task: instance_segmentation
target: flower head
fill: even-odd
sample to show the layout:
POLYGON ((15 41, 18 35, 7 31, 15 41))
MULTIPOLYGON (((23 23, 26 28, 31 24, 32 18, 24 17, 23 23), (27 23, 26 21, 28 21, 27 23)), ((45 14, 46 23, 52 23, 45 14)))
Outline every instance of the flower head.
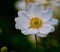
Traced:
POLYGON ((56 7, 60 7, 60 0, 52 0, 50 1, 51 5, 52 5, 56 7))
POLYGON ((29 6, 30 8, 29 7, 27 11, 20 11, 18 12, 18 16, 19 17, 15 18, 16 26, 15 24, 16 29, 22 30, 21 31, 22 33, 26 35, 31 34, 41 37, 46 37, 48 33, 53 32, 54 32, 55 28, 53 27, 58 24, 58 20, 54 18, 52 18, 53 14, 53 12, 51 8, 49 7, 45 10, 41 9, 39 5, 36 5, 34 4, 29 6))
POLYGON ((26 8, 26 4, 25 0, 21 0, 23 1, 17 1, 15 4, 15 8, 18 10, 25 10, 26 8))
POLYGON ((26 7, 30 4, 28 3, 40 4, 38 5, 44 4, 48 4, 49 2, 45 0, 23 0, 21 1, 17 1, 15 4, 15 8, 18 10, 26 10, 26 7))

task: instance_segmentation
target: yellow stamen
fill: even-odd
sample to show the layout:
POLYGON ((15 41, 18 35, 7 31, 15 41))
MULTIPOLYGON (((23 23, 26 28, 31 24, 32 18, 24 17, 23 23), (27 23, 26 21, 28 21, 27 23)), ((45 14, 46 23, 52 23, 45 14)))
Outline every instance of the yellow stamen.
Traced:
POLYGON ((28 4, 31 2, 34 3, 36 1, 34 0, 25 0, 27 5, 28 4))
POLYGON ((42 24, 42 20, 40 18, 36 17, 35 17, 31 19, 30 22, 30 27, 33 28, 37 28, 41 27, 42 24))

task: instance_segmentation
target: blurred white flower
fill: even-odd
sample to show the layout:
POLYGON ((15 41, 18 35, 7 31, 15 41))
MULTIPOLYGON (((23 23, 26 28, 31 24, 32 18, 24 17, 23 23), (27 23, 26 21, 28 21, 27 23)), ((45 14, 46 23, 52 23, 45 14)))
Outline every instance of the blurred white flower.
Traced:
POLYGON ((58 7, 60 7, 60 0, 52 0, 50 1, 51 5, 58 7))
POLYGON ((15 28, 21 30, 22 33, 26 35, 30 34, 35 35, 41 37, 46 37, 48 33, 52 32, 55 30, 54 26, 58 24, 58 20, 54 18, 52 18, 53 14, 53 12, 51 8, 49 7, 45 10, 41 9, 39 5, 37 5, 34 4, 29 6, 30 8, 26 11, 20 11, 18 12, 18 16, 19 17, 15 18, 15 22, 16 22, 15 28))
POLYGON ((21 0, 23 1, 17 1, 15 4, 15 8, 18 10, 25 10, 26 9, 25 6, 26 8, 26 4, 25 0, 21 0))
MULTIPOLYGON (((60 0, 33 0, 34 1, 33 3, 37 4, 41 4, 39 5, 44 4, 49 4, 49 3, 53 6, 60 7, 60 0)), ((18 10, 25 10, 27 6, 26 3, 26 1, 29 1, 27 2, 32 3, 32 1, 32 0, 24 0, 20 0, 22 1, 17 1, 15 4, 15 8, 18 10)))
POLYGON ((21 1, 18 1, 15 3, 15 7, 17 10, 25 10, 28 5, 26 5, 26 2, 29 2, 29 3, 39 4, 40 5, 40 4, 47 4, 49 2, 45 0, 34 0, 32 1, 32 0, 21 0, 21 1), (33 2, 34 1, 34 2, 33 2))

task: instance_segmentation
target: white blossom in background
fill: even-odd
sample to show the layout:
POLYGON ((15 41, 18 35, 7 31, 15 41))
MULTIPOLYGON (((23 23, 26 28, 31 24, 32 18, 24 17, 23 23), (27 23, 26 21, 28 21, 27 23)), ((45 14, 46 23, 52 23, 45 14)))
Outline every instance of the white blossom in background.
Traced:
POLYGON ((25 0, 21 0, 23 1, 18 1, 15 3, 15 7, 18 11, 21 10, 25 10, 26 8, 26 4, 25 0))
POLYGON ((60 0, 50 0, 51 5, 55 6, 56 7, 60 7, 60 0))
POLYGON ((41 9, 39 5, 31 4, 29 9, 26 11, 19 11, 18 13, 18 17, 15 18, 15 22, 16 22, 15 28, 21 30, 21 32, 25 35, 26 35, 30 34, 35 35, 39 37, 46 37, 48 33, 49 34, 50 32, 54 32, 55 30, 54 25, 55 27, 58 23, 58 20, 54 18, 52 18, 53 14, 53 12, 51 8, 49 7, 45 10, 41 9))
MULTIPOLYGON (((34 0, 35 2, 33 3, 37 4, 41 4, 39 5, 44 4, 49 4, 49 3, 54 6, 59 7, 60 7, 60 0, 34 0)), ((22 1, 17 1, 15 4, 15 8, 18 10, 25 10, 26 8, 26 0, 20 0, 22 1)), ((30 1, 30 3, 31 3, 31 2, 30 1)))
MULTIPOLYGON (((60 7, 60 0, 34 0, 35 2, 33 3, 37 4, 41 4, 39 5, 44 4, 49 4, 49 2, 52 6, 59 7, 60 7)), ((25 10, 26 8, 26 0, 20 0, 22 1, 18 1, 15 3, 15 7, 18 11, 21 10, 25 10)), ((32 1, 29 0, 31 4, 32 1)))
MULTIPOLYGON (((15 3, 15 7, 18 11, 21 10, 26 10, 26 7, 29 5, 26 5, 26 0, 20 0, 22 1, 18 1, 15 3)), ((30 1, 31 2, 30 3, 39 4, 39 5, 48 3, 48 1, 44 0, 33 0, 34 1, 33 3, 32 0, 31 0, 32 1, 29 0, 27 1, 30 1)), ((42 7, 43 7, 43 6, 42 5, 42 7)))

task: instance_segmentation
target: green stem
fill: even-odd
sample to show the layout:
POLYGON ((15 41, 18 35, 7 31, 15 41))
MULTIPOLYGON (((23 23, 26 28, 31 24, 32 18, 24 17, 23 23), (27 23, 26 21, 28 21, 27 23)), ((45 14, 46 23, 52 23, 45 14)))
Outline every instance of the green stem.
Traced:
POLYGON ((38 52, 38 40, 36 35, 35 35, 36 47, 36 52, 38 52))

